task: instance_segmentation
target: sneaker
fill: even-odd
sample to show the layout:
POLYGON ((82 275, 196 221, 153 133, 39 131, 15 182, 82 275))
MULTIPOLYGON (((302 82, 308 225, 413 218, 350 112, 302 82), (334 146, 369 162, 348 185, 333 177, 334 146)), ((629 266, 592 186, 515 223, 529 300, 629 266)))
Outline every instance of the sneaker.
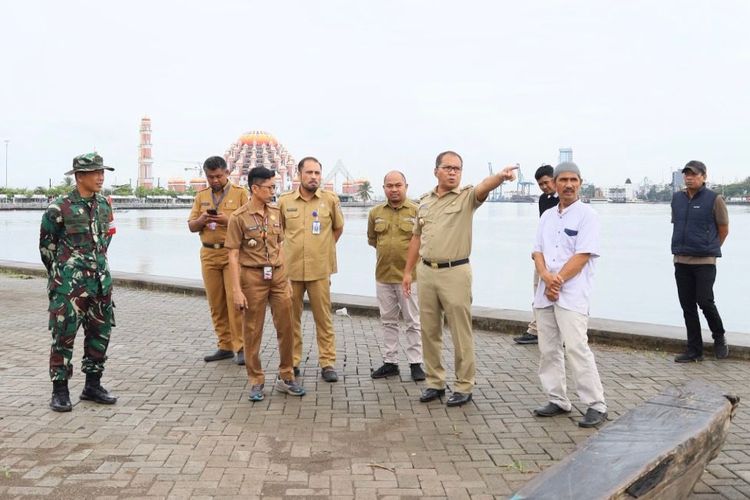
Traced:
POLYGON ((306 394, 305 389, 301 386, 294 380, 284 380, 280 378, 276 382, 275 387, 277 391, 284 393, 295 396, 302 396, 306 394))
POLYGON ((338 381, 338 376, 336 370, 331 366, 322 368, 321 375, 324 381, 331 383, 338 381))
POLYGON ((690 352, 686 352, 676 356, 673 360, 677 363, 683 363, 700 362, 704 359, 702 354, 695 354, 690 352))
POLYGON ((513 339, 515 343, 522 344, 538 344, 538 336, 528 332, 520 336, 513 339))
POLYGON ((410 365, 411 377, 413 381, 424 381, 426 377, 420 363, 414 363, 410 365))
POLYGON ((714 340, 714 354, 716 359, 724 359, 728 358, 729 354, 729 346, 727 345, 725 337, 723 335, 714 340))
POLYGON ((390 376, 395 376, 399 375, 399 368, 397 364, 391 363, 386 362, 380 367, 371 373, 371 378, 375 379, 386 378, 390 376))
POLYGON ((250 393, 248 399, 253 402, 262 401, 264 398, 263 388, 264 390, 264 384, 256 384, 251 387, 250 393))

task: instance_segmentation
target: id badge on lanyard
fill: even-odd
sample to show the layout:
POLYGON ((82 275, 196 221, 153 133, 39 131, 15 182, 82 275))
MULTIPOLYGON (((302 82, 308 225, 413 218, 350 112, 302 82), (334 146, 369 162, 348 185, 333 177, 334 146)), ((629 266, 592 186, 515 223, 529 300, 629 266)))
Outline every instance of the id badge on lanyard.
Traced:
POLYGON ((312 215, 314 219, 312 223, 312 234, 315 235, 319 235, 321 232, 321 226, 320 222, 318 218, 318 214, 317 210, 312 211, 312 215))
POLYGON ((266 280, 271 280, 273 276, 273 268, 270 266, 264 266, 263 269, 263 279, 266 280))

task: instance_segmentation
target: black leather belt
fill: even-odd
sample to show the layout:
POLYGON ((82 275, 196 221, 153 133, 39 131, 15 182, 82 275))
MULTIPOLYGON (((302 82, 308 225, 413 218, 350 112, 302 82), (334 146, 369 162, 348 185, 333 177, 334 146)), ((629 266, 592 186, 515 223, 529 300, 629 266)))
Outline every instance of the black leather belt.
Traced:
POLYGON ((204 247, 209 248, 216 249, 220 249, 224 247, 224 243, 212 243, 214 244, 206 243, 202 243, 204 247))
POLYGON ((469 263, 469 258, 464 259, 460 259, 455 261, 437 263, 439 262, 430 262, 422 258, 422 263, 432 268, 443 268, 454 267, 469 263))

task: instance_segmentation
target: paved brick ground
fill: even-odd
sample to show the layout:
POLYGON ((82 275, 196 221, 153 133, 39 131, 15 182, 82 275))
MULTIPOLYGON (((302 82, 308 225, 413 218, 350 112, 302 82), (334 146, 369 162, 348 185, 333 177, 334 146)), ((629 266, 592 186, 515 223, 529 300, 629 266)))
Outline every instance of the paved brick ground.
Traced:
MULTIPOLYGON (((377 320, 335 316, 341 382, 330 385, 320 380, 312 341, 312 318, 306 313, 304 323, 308 359, 303 362, 303 382, 309 394, 300 399, 269 391, 264 402, 248 403, 245 369, 227 361, 205 364, 201 357, 215 345, 205 299, 119 288, 115 293, 118 325, 114 331, 105 385, 121 398, 113 408, 77 401, 84 378, 78 371, 71 382, 74 411, 60 415, 47 409, 50 387, 46 369, 49 335, 46 328, 44 279, 0 276, 0 498, 45 496, 63 498, 248 498, 252 497, 361 498, 505 498, 537 472, 561 458, 595 431, 579 429, 574 416, 543 420, 533 417, 530 410, 543 401, 536 374, 537 348, 514 345, 510 336, 477 331, 478 375, 474 401, 465 407, 449 409, 439 402, 420 404, 417 399, 421 387, 408 379, 408 369, 403 380, 372 381, 368 373, 380 364, 377 320)), ((665 354, 595 346, 612 419, 669 385, 699 376, 750 401, 750 363, 739 361, 678 366, 665 354)), ((741 406, 721 455, 709 465, 691 498, 750 498, 750 418, 741 406)), ((271 326, 262 350, 271 380, 278 362, 271 326)), ((80 368, 81 343, 77 341, 75 363, 80 368)))

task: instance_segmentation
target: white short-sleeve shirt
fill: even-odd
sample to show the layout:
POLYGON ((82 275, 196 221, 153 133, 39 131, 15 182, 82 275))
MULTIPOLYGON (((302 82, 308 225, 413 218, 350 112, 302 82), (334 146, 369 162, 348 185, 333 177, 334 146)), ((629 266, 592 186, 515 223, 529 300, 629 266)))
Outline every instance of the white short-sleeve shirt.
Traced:
MULTIPOLYGON (((559 206, 545 211, 540 219, 533 251, 542 253, 548 270, 553 273, 558 273, 567 261, 576 254, 590 254, 590 258, 579 274, 564 283, 557 303, 560 307, 587 315, 589 314, 590 295, 592 291, 595 261, 599 257, 600 239, 599 221, 596 212, 588 205, 579 200, 562 210, 559 206)), ((554 304, 544 294, 546 287, 544 281, 540 280, 534 300, 534 308, 544 308, 554 304)))

